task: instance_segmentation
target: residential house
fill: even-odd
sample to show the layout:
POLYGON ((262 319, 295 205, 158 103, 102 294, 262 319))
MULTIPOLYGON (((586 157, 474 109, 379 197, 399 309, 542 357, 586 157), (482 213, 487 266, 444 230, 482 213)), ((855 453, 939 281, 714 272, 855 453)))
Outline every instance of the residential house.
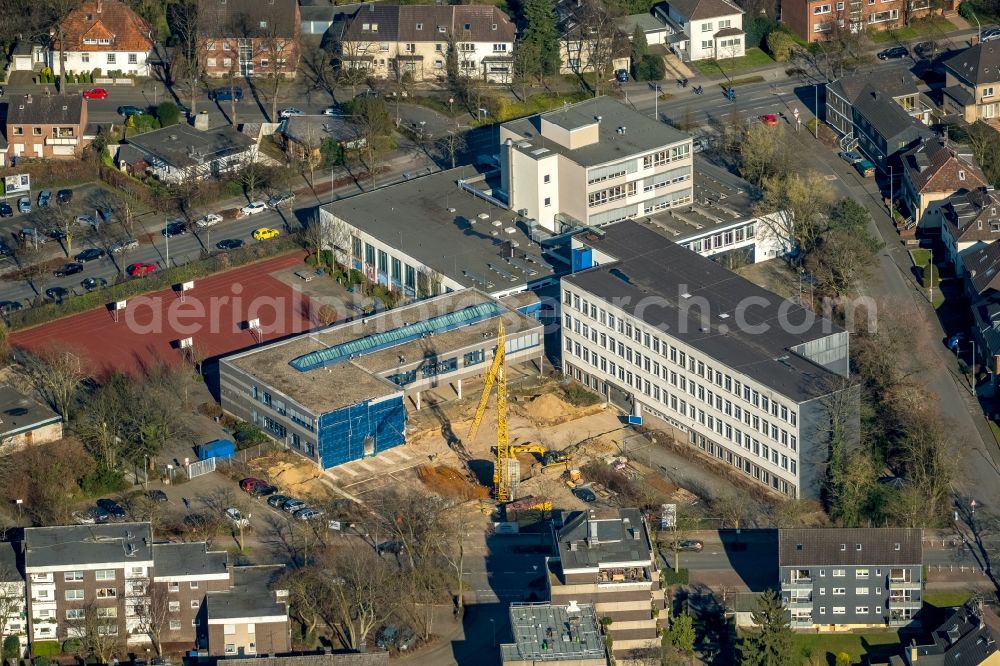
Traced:
POLYGON ((965 355, 970 352, 974 363, 980 363, 979 367, 989 373, 994 389, 1000 373, 1000 282, 1000 244, 994 241, 971 250, 962 255, 960 259, 966 294, 969 300, 973 320, 972 331, 973 339, 967 342, 961 341, 956 352, 963 358, 971 358, 965 355))
POLYGON ((61 73, 59 59, 66 72, 90 72, 98 69, 105 75, 113 71, 119 71, 127 75, 150 76, 149 59, 155 43, 154 28, 121 0, 85 0, 65 17, 53 31, 53 40, 49 54, 49 65, 57 75, 61 73))
POLYGON ((961 275, 962 267, 961 255, 967 252, 1000 239, 1000 193, 995 192, 992 187, 988 187, 959 192, 944 200, 941 207, 942 219, 942 241, 948 253, 948 258, 953 265, 957 274, 961 275))
POLYGON ((922 553, 922 530, 907 528, 802 528, 778 530, 778 551, 782 600, 793 628, 823 631, 842 631, 860 628, 908 626, 915 623, 923 602, 922 553))
POLYGON ((84 134, 88 122, 87 101, 77 94, 53 95, 41 95, 27 94, 22 97, 12 98, 7 105, 6 124, 6 135, 8 143, 7 160, 11 158, 76 159, 91 139, 84 134))
POLYGON ((0 385, 0 455, 8 455, 35 444, 42 444, 60 440, 63 436, 62 418, 50 408, 41 404, 37 400, 22 393, 9 385, 0 385))
MULTIPOLYGON (((594 606, 571 601, 565 605, 545 603, 512 603, 509 608, 512 643, 500 645, 501 663, 505 666, 535 666, 539 664, 566 664, 570 666, 607 666, 608 662, 604 641, 600 631, 594 606)), ((619 633, 608 628, 609 635, 619 633)))
POLYGON ((201 38, 199 52, 205 73, 211 77, 235 76, 239 78, 280 76, 287 79, 295 78, 299 65, 301 22, 300 10, 296 0, 198 0, 198 21, 201 38))
POLYGON ((961 191, 987 187, 989 183, 969 149, 944 140, 924 138, 915 146, 901 155, 902 173, 900 199, 911 219, 923 228, 939 231, 941 227, 940 207, 943 200, 961 191))
POLYGON ((648 46, 658 46, 666 44, 671 31, 664 20, 659 15, 652 12, 639 13, 622 17, 617 22, 618 27, 622 34, 631 40, 637 28, 643 33, 648 46))
POLYGON ((632 33, 623 31, 621 22, 611 18, 599 3, 585 3, 574 0, 557 0, 554 7, 559 35, 560 61, 560 74, 578 74, 600 72, 609 78, 614 71, 631 68, 631 50, 629 39, 632 33))
POLYGON ((324 144, 332 140, 338 147, 349 150, 361 149, 366 143, 359 127, 347 117, 341 116, 311 115, 289 117, 281 122, 278 131, 283 138, 286 152, 297 160, 303 160, 307 154, 311 154, 314 160, 320 160, 324 144))
POLYGON ((26 40, 21 39, 16 42, 11 51, 10 67, 10 71, 36 71, 40 69, 44 66, 47 60, 47 49, 42 45, 26 40))
POLYGON ((658 645, 658 615, 664 608, 664 597, 660 589, 659 574, 648 531, 640 510, 633 508, 562 512, 552 530, 559 557, 558 563, 550 562, 552 569, 546 578, 552 606, 569 606, 592 605, 598 617, 612 619, 613 655, 619 660, 634 650, 644 650, 658 645))
POLYGON ((231 586, 227 591, 207 591, 205 602, 206 647, 211 655, 228 656, 253 656, 257 654, 271 655, 291 650, 288 614, 288 590, 280 587, 279 580, 284 571, 284 565, 239 566, 233 568, 231 586))
POLYGON ((943 105, 946 112, 960 116, 966 123, 972 123, 980 120, 989 121, 1000 117, 1000 46, 993 42, 984 42, 968 48, 943 62, 945 74, 945 86, 942 90, 943 94, 943 105))
POLYGON ((517 30, 507 15, 494 5, 391 5, 371 3, 361 6, 350 19, 336 24, 340 32, 332 36, 341 68, 362 69, 371 76, 402 81, 442 80, 446 78, 449 44, 454 43, 457 53, 458 72, 461 76, 501 83, 510 82, 513 68, 513 49, 517 30))
POLYGON ((144 173, 167 183, 177 183, 190 178, 199 179, 218 176, 238 170, 257 159, 257 146, 254 140, 229 125, 205 131, 196 129, 188 125, 178 124, 131 137, 119 149, 115 158, 120 170, 136 172, 134 165, 139 164, 144 173))
POLYGON ((1000 654, 993 631, 996 627, 994 615, 994 626, 992 630, 984 615, 993 613, 989 609, 975 610, 967 606, 949 609, 945 620, 931 632, 927 643, 912 642, 903 648, 903 661, 906 666, 942 666, 954 664, 964 666, 1000 666, 1000 654))
POLYGON ((661 4, 654 8, 654 14, 662 17, 681 28, 686 38, 684 41, 676 41, 671 45, 683 61, 692 61, 740 57, 745 54, 745 35, 742 25, 744 12, 734 3, 729 0, 668 0, 665 6, 661 4))
POLYGON ((152 607, 159 613, 165 603, 167 614, 166 626, 160 627, 160 639, 163 644, 188 649, 193 645, 203 648, 207 648, 208 634, 204 604, 206 593, 226 591, 231 587, 232 577, 227 553, 223 551, 209 551, 205 543, 158 543, 153 545, 154 565, 150 595, 152 607))
POLYGON ((501 189, 497 196, 508 201, 510 209, 522 212, 543 228, 555 233, 574 226, 597 226, 692 202, 692 141, 689 135, 637 112, 609 97, 599 97, 540 114, 503 123, 500 128, 501 189))
POLYGON ((869 30, 881 31, 899 28, 914 18, 925 16, 930 12, 930 0, 798 0, 781 3, 781 22, 802 38, 809 42, 824 41, 846 33, 857 33, 869 30))
POLYGON ((563 373, 589 387, 625 413, 686 443, 689 456, 737 472, 749 485, 788 497, 819 498, 826 474, 827 442, 820 424, 829 422, 831 405, 838 405, 848 439, 859 441, 858 388, 849 381, 849 333, 824 318, 805 316, 802 308, 734 274, 719 263, 682 247, 642 222, 629 220, 578 233, 571 239, 572 274, 561 277, 561 337, 563 373), (755 302, 758 321, 789 317, 809 324, 795 327, 767 326, 765 330, 731 325, 727 320, 740 315, 740 303, 755 302))
POLYGON ((890 168, 899 168, 900 155, 924 138, 932 138, 931 130, 925 125, 930 123, 930 108, 922 99, 911 74, 905 65, 880 68, 847 76, 827 84, 826 121, 839 134, 841 148, 847 151, 857 147, 881 170, 888 175, 890 168))

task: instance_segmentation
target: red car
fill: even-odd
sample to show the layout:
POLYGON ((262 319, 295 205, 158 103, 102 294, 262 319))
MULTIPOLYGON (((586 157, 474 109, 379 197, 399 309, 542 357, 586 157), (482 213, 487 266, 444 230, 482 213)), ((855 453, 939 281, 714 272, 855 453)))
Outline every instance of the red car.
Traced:
POLYGON ((158 268, 153 264, 138 262, 140 263, 134 263, 128 266, 126 270, 128 274, 133 277, 142 276, 152 273, 158 268))
POLYGON ((777 114, 767 114, 761 116, 760 119, 763 124, 771 126, 777 126, 779 121, 777 114))
POLYGON ((106 89, 102 88, 95 88, 90 90, 84 91, 82 94, 84 99, 93 99, 97 100, 104 99, 108 97, 108 93, 106 89))
POLYGON ((260 479, 252 477, 244 479, 240 481, 240 486, 243 491, 248 493, 252 492, 254 488, 265 483, 265 482, 260 479))

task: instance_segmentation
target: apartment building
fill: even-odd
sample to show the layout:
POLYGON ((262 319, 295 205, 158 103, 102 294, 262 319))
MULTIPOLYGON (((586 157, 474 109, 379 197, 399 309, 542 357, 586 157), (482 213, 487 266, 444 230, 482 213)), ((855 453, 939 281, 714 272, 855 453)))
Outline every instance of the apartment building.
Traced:
POLYGON ((334 37, 335 47, 341 67, 365 70, 371 76, 396 80, 441 80, 447 77, 447 59, 451 42, 457 51, 457 68, 461 76, 508 84, 511 79, 516 28, 507 15, 493 5, 390 5, 370 3, 361 6, 352 17, 338 24, 334 37))
POLYGON ((847 76, 827 84, 826 121, 838 133, 842 150, 853 150, 856 146, 881 170, 888 175, 890 168, 900 168, 900 155, 922 141, 935 138, 928 126, 931 122, 930 107, 923 99, 906 64, 889 67, 883 67, 847 76))
POLYGON ((6 123, 7 161, 11 158, 66 159, 76 159, 90 139, 84 136, 88 121, 87 101, 77 94, 53 95, 39 95, 28 94, 10 100, 7 105, 6 123))
POLYGON ((23 568, 22 555, 19 544, 11 542, 1 542, 0 547, 0 603, 7 615, 5 619, 5 636, 17 636, 19 643, 19 658, 26 655, 29 643, 27 614, 26 609, 26 588, 23 568))
POLYGON ((928 15, 930 11, 930 0, 798 0, 794 2, 782 2, 781 7, 781 21, 802 38, 810 42, 834 39, 839 35, 873 30, 878 31, 895 29, 909 23, 912 19, 928 15))
POLYGON ((53 32, 53 41, 49 53, 48 64, 57 75, 63 72, 90 73, 97 69, 105 74, 116 71, 135 76, 149 76, 151 72, 149 62, 155 43, 153 27, 121 0, 87 0, 69 12, 53 32))
POLYGON ((510 209, 533 220, 542 228, 554 233, 578 226, 596 226, 690 204, 692 200, 693 180, 692 140, 690 136, 633 110, 610 97, 599 97, 551 111, 504 123, 500 127, 501 190, 497 196, 508 201, 510 209))
POLYGON ((942 90, 945 111, 961 116, 967 124, 983 120, 988 122, 1000 117, 1000 47, 993 42, 984 42, 968 48, 943 62, 946 79, 945 86, 942 90))
POLYGON ((902 173, 900 198, 912 220, 926 229, 940 230, 942 223, 941 208, 944 201, 957 193, 989 186, 989 182, 969 149, 941 139, 924 139, 916 146, 901 155, 902 173))
POLYGON ((208 626, 205 622, 206 612, 204 603, 207 592, 223 592, 230 588, 232 575, 229 567, 228 554, 223 551, 209 551, 205 543, 158 543, 153 545, 154 571, 150 594, 152 607, 160 614, 165 603, 167 612, 165 625, 160 627, 160 639, 165 646, 176 645, 185 650, 194 644, 203 649, 208 649, 208 626))
POLYGON ((204 72, 211 77, 278 77, 293 79, 297 74, 300 55, 301 16, 297 0, 198 0, 199 55, 204 72))
POLYGON ((152 535, 149 523, 118 523, 114 524, 25 528, 24 533, 24 568, 28 584, 28 613, 31 641, 64 641, 91 629, 107 636, 117 636, 121 642, 145 642, 149 639, 140 633, 140 616, 135 607, 148 604, 147 588, 153 568, 152 535))
POLYGON ((963 272, 961 257, 968 252, 993 243, 1000 239, 1000 194, 990 186, 958 192, 944 200, 941 206, 942 228, 941 238, 949 259, 959 276, 963 272))
POLYGON ((291 639, 288 618, 288 590, 281 587, 279 580, 285 569, 283 565, 267 566, 239 566, 233 569, 231 585, 227 591, 208 591, 205 600, 205 620, 207 627, 207 648, 210 655, 229 656, 250 656, 283 653, 291 650, 291 639))
POLYGON ((922 530, 907 528, 807 528, 779 530, 779 560, 781 593, 793 628, 823 631, 843 631, 859 628, 907 626, 913 624, 922 605, 922 530))
POLYGON ((653 609, 664 610, 664 597, 659 585, 659 573, 651 546, 651 540, 640 510, 632 508, 563 512, 553 529, 559 561, 550 563, 550 574, 547 578, 552 606, 586 604, 592 605, 598 618, 611 618, 610 633, 613 639, 613 657, 620 659, 634 651, 658 646, 658 612, 654 615, 653 609))
POLYGON ((688 441, 693 456, 738 471, 751 483, 789 497, 819 498, 826 467, 829 424, 835 418, 850 441, 857 441, 859 424, 857 387, 849 382, 849 334, 830 322, 743 279, 713 261, 681 247, 635 221, 626 221, 577 234, 573 239, 574 273, 561 279, 563 371, 651 427, 663 429, 680 441, 688 441))

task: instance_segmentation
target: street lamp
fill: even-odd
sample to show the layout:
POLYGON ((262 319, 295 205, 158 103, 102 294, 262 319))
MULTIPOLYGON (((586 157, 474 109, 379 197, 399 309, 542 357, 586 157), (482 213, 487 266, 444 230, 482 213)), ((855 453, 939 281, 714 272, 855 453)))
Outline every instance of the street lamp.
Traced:
POLYGON ((23 500, 21 499, 16 499, 15 502, 18 508, 19 512, 19 523, 22 522, 22 514, 23 500))
POLYGON ((967 6, 967 8, 977 24, 978 31, 977 36, 977 44, 982 42, 982 33, 980 21, 970 7, 967 6))
POLYGON ((661 93, 661 87, 659 83, 654 83, 654 118, 659 122, 658 107, 658 100, 661 93))
POLYGON ((168 476, 170 485, 173 485, 173 473, 174 465, 172 464, 167 464, 168 476))

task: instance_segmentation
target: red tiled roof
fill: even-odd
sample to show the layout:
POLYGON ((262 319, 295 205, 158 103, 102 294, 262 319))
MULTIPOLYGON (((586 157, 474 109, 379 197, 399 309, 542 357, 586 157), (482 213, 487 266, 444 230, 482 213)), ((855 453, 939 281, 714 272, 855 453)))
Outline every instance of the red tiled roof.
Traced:
POLYGON ((99 51, 142 52, 151 50, 153 46, 153 29, 151 25, 119 0, 86 0, 82 5, 70 12, 62 22, 61 29, 65 38, 65 46, 59 43, 58 33, 53 48, 71 51, 99 51), (88 39, 112 39, 112 44, 84 44, 84 36, 88 39))

